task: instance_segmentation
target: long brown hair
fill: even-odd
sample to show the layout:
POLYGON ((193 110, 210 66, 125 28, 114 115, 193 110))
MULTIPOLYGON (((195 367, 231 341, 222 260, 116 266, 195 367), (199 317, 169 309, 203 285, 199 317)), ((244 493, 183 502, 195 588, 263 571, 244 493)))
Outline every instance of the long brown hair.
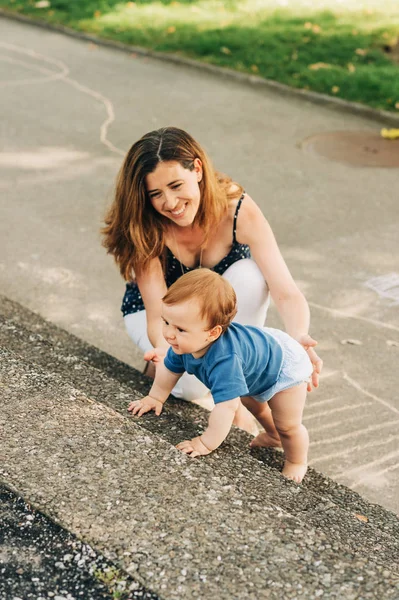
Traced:
POLYGON ((104 236, 103 244, 109 254, 113 255, 123 277, 128 281, 134 279, 134 273, 144 269, 151 259, 163 256, 165 244, 164 240, 167 221, 153 208, 146 190, 145 177, 154 171, 160 162, 175 161, 188 170, 193 171, 195 158, 200 158, 203 167, 202 179, 199 183, 201 200, 194 222, 203 229, 205 241, 212 227, 218 225, 226 210, 230 199, 238 196, 243 191, 241 185, 235 184, 235 191, 231 193, 232 179, 216 172, 202 147, 186 132, 175 127, 165 127, 146 134, 135 143, 128 152, 117 177, 114 200, 105 217, 105 225, 102 230, 104 236))

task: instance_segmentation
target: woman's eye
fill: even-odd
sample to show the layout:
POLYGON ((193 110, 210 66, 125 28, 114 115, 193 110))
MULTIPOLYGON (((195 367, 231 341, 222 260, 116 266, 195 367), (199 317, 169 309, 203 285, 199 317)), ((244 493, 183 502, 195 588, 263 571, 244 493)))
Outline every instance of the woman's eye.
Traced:
POLYGON ((185 331, 183 329, 177 328, 177 329, 179 333, 183 333, 185 331))
POLYGON ((180 183, 178 184, 177 184, 173 186, 172 185, 172 189, 178 189, 180 188, 182 184, 180 183))

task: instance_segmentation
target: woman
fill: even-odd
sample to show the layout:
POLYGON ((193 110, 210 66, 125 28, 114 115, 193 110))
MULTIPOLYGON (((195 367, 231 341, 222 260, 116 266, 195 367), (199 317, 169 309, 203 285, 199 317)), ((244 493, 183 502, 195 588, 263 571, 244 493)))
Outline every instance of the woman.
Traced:
MULTIPOLYGON (((114 201, 106 216, 104 230, 104 245, 114 257, 127 284, 122 309, 128 334, 144 353, 144 358, 154 364, 163 357, 168 346, 162 335, 161 300, 170 285, 183 274, 195 268, 207 267, 223 275, 233 286, 237 295, 238 311, 235 321, 248 325, 265 325, 270 292, 288 333, 302 344, 308 353, 314 368, 309 390, 317 386, 322 363, 313 348, 318 343, 308 335, 310 319, 308 304, 295 283, 282 257, 270 226, 257 205, 241 186, 227 177, 215 172, 204 150, 187 132, 174 127, 166 127, 146 134, 132 146, 127 155, 118 176, 114 201)), ((185 373, 172 393, 187 400, 198 399, 206 394, 208 390, 193 376, 185 373)), ((236 424, 248 428, 248 420, 243 409, 236 424)))

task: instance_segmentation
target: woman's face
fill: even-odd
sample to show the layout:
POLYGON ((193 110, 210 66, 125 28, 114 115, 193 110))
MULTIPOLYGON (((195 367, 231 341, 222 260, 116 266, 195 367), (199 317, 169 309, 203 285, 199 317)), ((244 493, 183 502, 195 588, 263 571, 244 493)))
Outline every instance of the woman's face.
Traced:
POLYGON ((198 211, 200 200, 200 192, 199 183, 202 178, 202 163, 197 157, 194 162, 194 169, 191 171, 185 168, 179 163, 174 161, 166 162, 160 162, 154 171, 146 176, 145 180, 147 192, 152 205, 157 212, 169 219, 179 226, 184 227, 192 224, 198 211))

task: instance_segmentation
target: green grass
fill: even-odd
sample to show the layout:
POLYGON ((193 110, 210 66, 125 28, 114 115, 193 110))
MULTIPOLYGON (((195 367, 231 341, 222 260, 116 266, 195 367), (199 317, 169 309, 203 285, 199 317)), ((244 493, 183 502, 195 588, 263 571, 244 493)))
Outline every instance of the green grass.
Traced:
POLYGON ((36 8, 37 0, 0 0, 0 7, 54 23, 64 25, 110 39, 163 52, 170 52, 281 82, 296 88, 307 89, 355 101, 380 109, 399 111, 399 0, 138 0, 131 2, 116 0, 50 0, 50 7, 36 8))
POLYGON ((106 585, 108 589, 112 595, 113 600, 128 600, 131 596, 126 588, 126 576, 119 570, 115 567, 109 567, 104 570, 95 570, 93 573, 94 577, 106 585))

